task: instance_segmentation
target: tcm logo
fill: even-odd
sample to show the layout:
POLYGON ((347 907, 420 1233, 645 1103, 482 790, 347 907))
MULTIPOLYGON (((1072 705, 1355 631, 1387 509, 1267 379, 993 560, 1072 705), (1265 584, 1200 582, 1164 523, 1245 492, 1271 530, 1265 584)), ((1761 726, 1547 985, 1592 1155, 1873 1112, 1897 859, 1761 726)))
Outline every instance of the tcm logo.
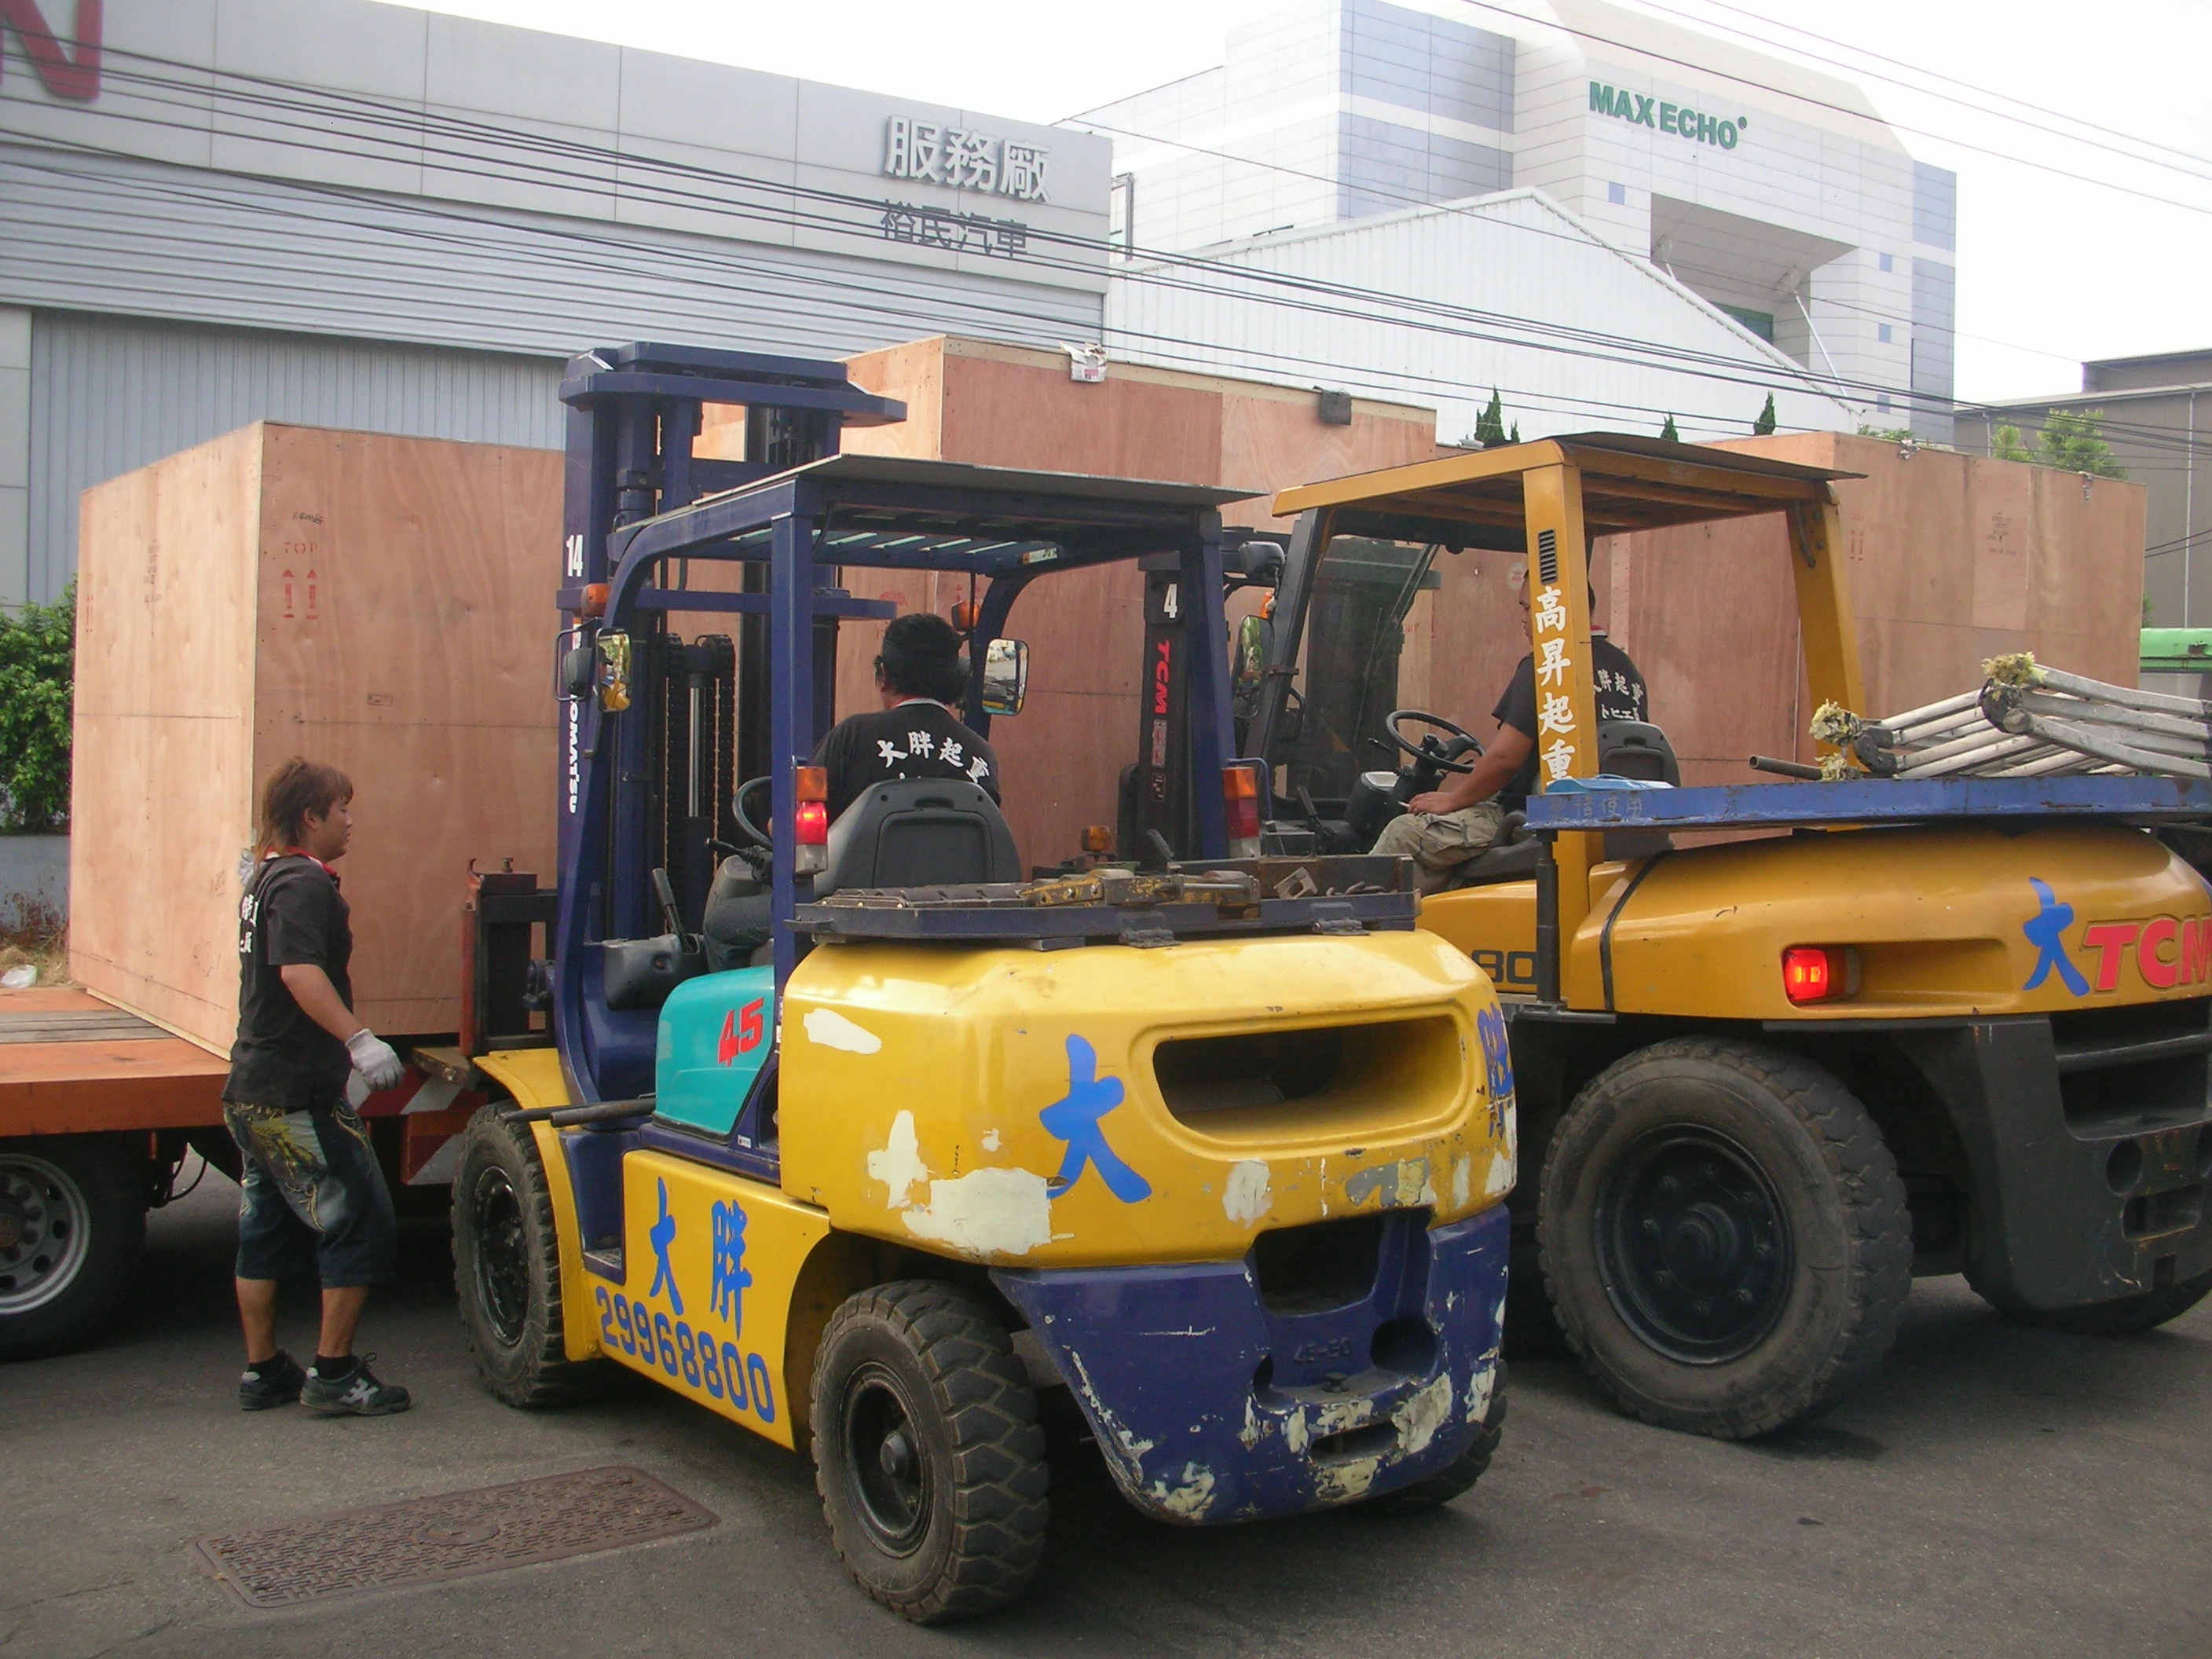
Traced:
POLYGON ((51 3, 58 14, 61 0, 0 0, 0 78, 5 74, 5 38, 10 32, 47 92, 55 97, 88 102, 98 97, 103 24, 103 0, 76 0, 73 39, 59 35, 42 15, 41 3, 51 3))
POLYGON ((2121 972, 2132 953, 2136 974, 2150 988, 2160 990, 2204 985, 2212 981, 2212 916, 2179 918, 2166 915, 2142 921, 2094 922, 2082 928, 2079 949, 2091 957, 2094 979, 2084 975, 2068 952, 2064 935, 2076 919, 2074 906, 2058 900, 2047 883, 2031 878, 2039 904, 2038 914, 2023 926, 2023 933, 2039 951, 2038 961, 2023 988, 2033 991, 2055 975, 2075 997, 2118 989, 2121 972))
POLYGON ((1172 661, 1171 648, 1168 641, 1158 641, 1153 672, 1153 714, 1164 717, 1170 711, 1170 697, 1172 661))

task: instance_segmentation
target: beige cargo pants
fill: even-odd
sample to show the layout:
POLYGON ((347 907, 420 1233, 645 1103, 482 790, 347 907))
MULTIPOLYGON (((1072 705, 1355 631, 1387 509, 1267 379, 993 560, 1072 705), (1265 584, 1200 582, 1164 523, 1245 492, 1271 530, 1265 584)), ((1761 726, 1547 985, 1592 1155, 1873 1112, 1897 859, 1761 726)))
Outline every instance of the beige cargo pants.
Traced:
POLYGON ((1377 855, 1409 856, 1416 860, 1419 888, 1424 893, 1436 891, 1448 884, 1456 866, 1487 850, 1503 832, 1506 813, 1495 799, 1441 815, 1404 814, 1391 822, 1380 835, 1372 851, 1377 855))

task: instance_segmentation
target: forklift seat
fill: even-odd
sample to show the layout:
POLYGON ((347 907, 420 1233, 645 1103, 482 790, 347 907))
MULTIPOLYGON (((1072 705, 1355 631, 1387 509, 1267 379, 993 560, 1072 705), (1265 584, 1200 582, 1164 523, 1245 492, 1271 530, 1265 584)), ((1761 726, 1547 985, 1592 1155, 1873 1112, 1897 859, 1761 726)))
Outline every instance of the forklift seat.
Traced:
MULTIPOLYGON (((1680 769, 1670 743, 1660 727, 1644 721, 1601 720, 1598 728, 1598 769, 1602 774, 1680 787, 1680 769)), ((1611 830, 1604 834, 1603 857, 1608 860, 1634 860, 1673 850, 1672 837, 1663 831, 1644 830, 1611 830)))
POLYGON ((964 779, 898 779, 873 786, 852 803, 830 828, 827 868, 814 879, 813 896, 817 898, 842 890, 1018 882, 1024 875, 1015 843, 997 803, 979 786, 964 779))

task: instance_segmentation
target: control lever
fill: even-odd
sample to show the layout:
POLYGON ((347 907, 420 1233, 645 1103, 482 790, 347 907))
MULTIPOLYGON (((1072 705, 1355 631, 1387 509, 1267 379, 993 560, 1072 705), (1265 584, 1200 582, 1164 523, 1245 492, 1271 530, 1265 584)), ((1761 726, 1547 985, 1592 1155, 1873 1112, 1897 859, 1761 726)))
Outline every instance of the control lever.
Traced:
POLYGON ((670 934, 680 937, 686 933, 667 871, 665 867, 656 867, 651 872, 651 878, 663 911, 665 931, 670 934))

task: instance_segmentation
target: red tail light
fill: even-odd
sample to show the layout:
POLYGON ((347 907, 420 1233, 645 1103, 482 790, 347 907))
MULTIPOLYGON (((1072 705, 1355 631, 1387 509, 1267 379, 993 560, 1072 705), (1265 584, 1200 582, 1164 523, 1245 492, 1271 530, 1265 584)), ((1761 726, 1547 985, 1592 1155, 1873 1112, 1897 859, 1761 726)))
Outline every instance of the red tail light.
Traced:
POLYGON ((796 853, 793 869, 795 875, 817 875, 827 867, 826 846, 829 825, 826 768, 801 766, 794 768, 794 793, 797 803, 794 816, 796 853))
POLYGON ((1785 948, 1781 961, 1785 996, 1795 1005, 1804 1005, 1841 999, 1856 988, 1856 953, 1845 947, 1799 946, 1785 948))
POLYGON ((829 819, 825 803, 818 801, 799 803, 796 812, 796 841, 801 847, 826 845, 829 819))
POLYGON ((1259 855, 1260 823, 1257 780, 1251 768, 1243 765, 1232 765, 1224 769, 1225 823, 1230 856, 1236 858, 1252 858, 1259 855))

